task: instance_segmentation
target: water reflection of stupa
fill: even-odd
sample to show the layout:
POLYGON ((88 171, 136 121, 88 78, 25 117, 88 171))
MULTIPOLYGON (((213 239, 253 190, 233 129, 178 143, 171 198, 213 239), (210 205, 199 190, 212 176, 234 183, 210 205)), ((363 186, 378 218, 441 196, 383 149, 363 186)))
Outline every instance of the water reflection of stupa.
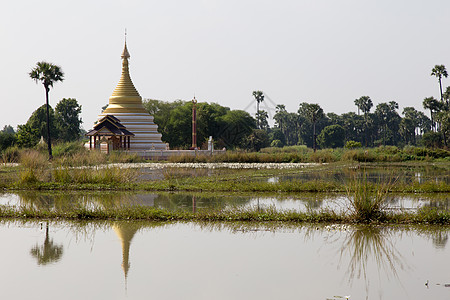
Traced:
POLYGON ((124 223, 126 222, 121 223, 117 222, 119 223, 114 223, 112 227, 115 232, 120 240, 122 247, 122 267, 124 272, 125 280, 125 284, 126 284, 130 267, 129 253, 130 251, 131 242, 135 234, 141 227, 139 224, 131 223, 124 223))
POLYGON ((107 144, 108 150, 128 150, 132 151, 155 150, 166 150, 166 144, 161 141, 161 135, 157 130, 158 126, 154 123, 153 118, 143 106, 142 102, 142 98, 134 86, 129 73, 128 60, 130 57, 126 42, 121 56, 122 60, 122 73, 118 84, 110 98, 107 108, 99 116, 99 123, 95 125, 94 129, 87 133, 90 139, 88 146, 91 148, 100 148, 101 144, 107 144), (104 119, 109 115, 111 120, 104 119), (132 134, 125 134, 128 132, 132 134))

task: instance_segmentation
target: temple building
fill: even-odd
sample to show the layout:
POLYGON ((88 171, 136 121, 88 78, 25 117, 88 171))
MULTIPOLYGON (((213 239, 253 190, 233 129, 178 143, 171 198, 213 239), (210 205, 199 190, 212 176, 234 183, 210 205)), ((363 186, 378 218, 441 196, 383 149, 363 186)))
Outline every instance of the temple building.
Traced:
POLYGON ((144 108, 142 102, 142 98, 134 86, 129 73, 128 60, 130 56, 125 42, 124 50, 121 56, 122 60, 122 73, 119 82, 112 95, 109 99, 109 103, 105 110, 99 116, 98 121, 93 130, 90 131, 85 135, 90 137, 89 148, 91 149, 95 148, 100 149, 102 144, 107 144, 107 151, 112 150, 127 150, 131 152, 142 152, 148 150, 166 150, 166 144, 161 141, 161 134, 157 132, 158 127, 154 122, 154 118, 144 108))

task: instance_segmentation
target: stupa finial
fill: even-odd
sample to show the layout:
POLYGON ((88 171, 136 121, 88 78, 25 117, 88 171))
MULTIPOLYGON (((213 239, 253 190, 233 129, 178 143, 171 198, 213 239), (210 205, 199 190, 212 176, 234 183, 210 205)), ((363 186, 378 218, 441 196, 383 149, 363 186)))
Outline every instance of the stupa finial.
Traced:
POLYGON ((125 44, 123 52, 121 56, 122 59, 126 59, 130 58, 130 55, 128 51, 126 42, 127 32, 125 27, 125 44))

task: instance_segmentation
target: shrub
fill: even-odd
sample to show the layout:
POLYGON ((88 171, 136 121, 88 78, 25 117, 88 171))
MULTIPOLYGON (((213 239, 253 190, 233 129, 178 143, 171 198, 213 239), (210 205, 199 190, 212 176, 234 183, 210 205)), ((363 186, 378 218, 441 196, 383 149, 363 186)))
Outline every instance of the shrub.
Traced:
POLYGON ((273 147, 279 148, 283 147, 283 145, 282 141, 281 141, 277 139, 276 139, 272 141, 270 146, 273 147))
POLYGON ((327 126, 322 130, 318 136, 317 141, 321 148, 335 148, 342 147, 344 146, 345 130, 342 126, 338 125, 331 125, 327 126))
POLYGON ((76 142, 68 142, 58 143, 57 145, 53 146, 53 155, 56 159, 56 157, 68 156, 72 156, 77 153, 81 153, 87 151, 82 142, 78 141, 74 141, 76 142))
POLYGON ((437 132, 428 132, 423 134, 421 141, 424 146, 428 148, 439 148, 443 146, 442 134, 437 132))
POLYGON ((345 148, 350 149, 361 148, 362 146, 361 142, 356 142, 358 141, 349 140, 351 141, 347 141, 345 145, 345 148))

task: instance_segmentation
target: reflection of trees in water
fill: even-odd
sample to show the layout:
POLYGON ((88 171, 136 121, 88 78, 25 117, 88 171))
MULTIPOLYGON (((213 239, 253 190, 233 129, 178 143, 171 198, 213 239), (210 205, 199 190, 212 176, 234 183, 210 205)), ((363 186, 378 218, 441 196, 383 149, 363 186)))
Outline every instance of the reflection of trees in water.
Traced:
POLYGON ((243 205, 249 202, 251 197, 247 197, 231 195, 203 194, 171 193, 153 193, 119 192, 38 192, 18 192, 19 200, 18 206, 39 209, 45 209, 49 210, 56 209, 67 209, 76 207, 95 208, 117 208, 131 206, 146 206, 155 207, 173 210, 184 209, 192 210, 194 209, 222 209, 230 205, 234 206, 243 205))
POLYGON ((38 265, 46 265, 51 263, 58 262, 61 258, 63 254, 63 246, 61 245, 54 244, 53 240, 49 236, 49 225, 47 221, 46 226, 46 232, 44 244, 40 245, 36 244, 30 251, 30 254, 37 259, 38 265))
POLYGON ((123 206, 139 205, 146 206, 153 206, 153 199, 157 196, 154 194, 146 193, 124 192, 110 192, 106 191, 98 192, 38 192, 34 191, 32 192, 19 192, 19 206, 40 209, 66 209, 75 207, 98 208, 115 208, 123 206))
POLYGON ((49 210, 54 209, 61 209, 70 207, 77 203, 76 194, 59 192, 45 192, 27 191, 18 192, 19 200, 19 205, 23 207, 38 209, 45 209, 49 210))
POLYGON ((409 184, 416 181, 423 183, 429 181, 450 183, 449 170, 444 168, 425 166, 407 166, 409 165, 390 163, 385 165, 379 163, 375 164, 359 164, 351 166, 337 167, 335 166, 331 169, 325 167, 316 169, 292 171, 288 174, 281 173, 278 175, 272 173, 270 177, 275 177, 280 181, 314 181, 314 180, 335 182, 338 183, 345 183, 355 178, 361 178, 365 175, 368 182, 373 183, 384 183, 395 180, 399 183, 405 184, 409 184))
POLYGON ((228 206, 235 206, 247 204, 250 201, 251 197, 238 196, 232 195, 200 194, 174 193, 158 193, 156 198, 154 202, 156 207, 161 208, 172 210, 182 210, 211 209, 218 210, 226 208, 228 206))
POLYGON ((431 240, 433 244, 436 249, 443 249, 445 248, 449 238, 450 227, 448 226, 432 225, 427 225, 425 226, 421 226, 417 228, 417 232, 422 236, 426 238, 431 240))
POLYGON ((438 232, 434 234, 433 233, 432 239, 434 246, 439 249, 444 249, 448 241, 448 233, 438 232))

